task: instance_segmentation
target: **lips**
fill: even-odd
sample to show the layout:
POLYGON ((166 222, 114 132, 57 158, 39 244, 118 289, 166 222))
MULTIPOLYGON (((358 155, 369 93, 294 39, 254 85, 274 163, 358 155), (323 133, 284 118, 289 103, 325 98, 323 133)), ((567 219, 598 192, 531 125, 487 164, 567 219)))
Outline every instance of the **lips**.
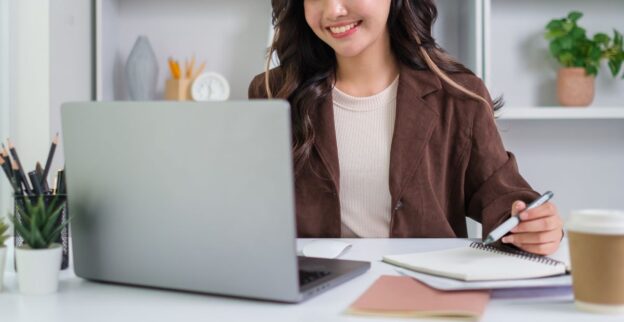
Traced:
POLYGON ((350 34, 355 31, 356 28, 360 25, 362 21, 355 21, 357 22, 352 22, 347 24, 343 24, 334 26, 327 27, 327 28, 331 33, 332 35, 337 36, 341 36, 350 34))

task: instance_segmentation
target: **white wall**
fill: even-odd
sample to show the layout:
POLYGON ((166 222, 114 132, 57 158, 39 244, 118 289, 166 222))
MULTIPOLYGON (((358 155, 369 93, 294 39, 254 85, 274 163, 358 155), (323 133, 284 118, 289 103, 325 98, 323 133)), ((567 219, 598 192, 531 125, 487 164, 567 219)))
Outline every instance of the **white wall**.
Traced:
MULTIPOLYGON (((11 65, 14 66, 11 74, 14 79, 12 83, 13 103, 11 107, 11 125, 10 136, 17 146, 23 166, 27 169, 33 169, 37 161, 45 163, 51 140, 61 128, 60 115, 60 104, 69 101, 89 101, 92 97, 92 2, 84 0, 1 0, 11 1, 13 8, 13 36, 11 65)), ((64 165, 62 141, 56 152, 51 174, 64 165)))
MULTIPOLYGON (((10 32, 11 17, 10 12, 11 9, 9 0, 0 0, 0 139, 2 140, 9 136, 9 130, 10 118, 9 109, 11 96, 10 85, 10 77, 11 73, 9 64, 11 43, 10 32)), ((7 180, 2 173, 0 175, 0 203, 0 220, 5 217, 9 210, 11 190, 7 180)))
MULTIPOLYGON (((5 139, 10 137, 19 152, 20 160, 24 167, 29 169, 34 167, 36 160, 41 159, 38 151, 45 151, 49 138, 49 71, 48 0, 1 0, 0 25, 1 44, 0 50, 0 139, 6 144, 5 139)), ((6 178, 2 178, 0 186, 0 218, 12 211, 11 191, 6 178)))
MULTIPOLYGON (((82 0, 47 0, 54 4, 49 7, 49 55, 50 59, 49 68, 50 72, 49 85, 50 90, 49 103, 49 127, 47 147, 39 153, 48 153, 49 139, 54 137, 56 133, 61 131, 60 108, 63 103, 70 101, 91 101, 93 89, 92 40, 92 1, 82 0)), ((62 141, 57 149, 51 169, 51 174, 55 174, 57 170, 64 167, 63 146, 62 141)), ((41 158, 45 158, 44 154, 41 158)))
POLYGON ((13 0, 14 10, 14 25, 13 34, 15 39, 12 51, 16 54, 11 57, 11 63, 14 67, 14 81, 11 87, 11 91, 14 96, 14 102, 11 106, 11 112, 12 125, 10 133, 19 153, 21 161, 25 169, 33 169, 37 160, 45 160, 46 153, 49 148, 50 134, 50 71, 49 0, 13 0))

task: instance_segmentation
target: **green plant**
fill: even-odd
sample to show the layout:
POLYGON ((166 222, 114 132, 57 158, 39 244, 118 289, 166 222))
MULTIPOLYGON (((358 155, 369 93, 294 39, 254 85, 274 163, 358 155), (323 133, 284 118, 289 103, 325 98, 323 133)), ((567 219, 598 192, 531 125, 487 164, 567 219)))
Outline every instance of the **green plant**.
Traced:
POLYGON ((3 219, 0 219, 0 247, 2 247, 6 244, 5 243, 9 236, 6 234, 9 228, 9 226, 5 223, 3 219))
POLYGON ((576 11, 572 11, 564 18, 551 20, 546 27, 545 39, 550 40, 550 53, 557 59, 559 63, 565 67, 581 67, 585 69, 588 75, 597 75, 600 68, 600 64, 602 60, 608 61, 608 65, 613 77, 617 77, 624 61, 624 43, 622 33, 614 29, 614 34, 613 39, 604 33, 597 33, 591 39, 587 37, 585 29, 577 25, 577 21, 584 15, 580 12, 576 11))
POLYGON ((62 230, 68 223, 68 221, 60 222, 58 220, 65 206, 65 202, 59 202, 59 198, 55 197, 48 205, 45 204, 43 196, 39 196, 34 204, 27 197, 23 199, 23 208, 20 202, 16 202, 16 209, 17 215, 10 215, 10 219, 14 225, 17 232, 23 238, 25 243, 32 249, 45 249, 58 240, 62 230))

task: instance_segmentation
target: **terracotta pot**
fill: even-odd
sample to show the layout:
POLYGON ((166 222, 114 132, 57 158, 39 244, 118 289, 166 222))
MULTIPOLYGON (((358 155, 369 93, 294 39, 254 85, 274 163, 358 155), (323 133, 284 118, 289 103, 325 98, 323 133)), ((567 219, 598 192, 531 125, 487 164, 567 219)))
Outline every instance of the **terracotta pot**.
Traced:
POLYGON ((558 73, 557 88, 558 99, 561 106, 574 107, 585 107, 590 105, 593 100, 595 92, 595 76, 587 75, 584 68, 561 68, 558 73))

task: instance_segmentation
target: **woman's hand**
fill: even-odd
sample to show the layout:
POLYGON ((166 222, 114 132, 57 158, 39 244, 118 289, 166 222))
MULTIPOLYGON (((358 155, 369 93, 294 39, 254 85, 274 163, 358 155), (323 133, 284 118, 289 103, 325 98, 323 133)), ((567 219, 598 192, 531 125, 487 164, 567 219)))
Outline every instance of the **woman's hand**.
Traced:
POLYGON ((547 202, 540 206, 524 212, 526 206, 525 202, 517 201, 512 204, 512 215, 519 215, 521 220, 520 224, 510 231, 512 233, 502 238, 503 243, 510 243, 525 251, 541 255, 549 255, 555 252, 558 248, 563 235, 563 223, 556 207, 553 203, 547 202))

